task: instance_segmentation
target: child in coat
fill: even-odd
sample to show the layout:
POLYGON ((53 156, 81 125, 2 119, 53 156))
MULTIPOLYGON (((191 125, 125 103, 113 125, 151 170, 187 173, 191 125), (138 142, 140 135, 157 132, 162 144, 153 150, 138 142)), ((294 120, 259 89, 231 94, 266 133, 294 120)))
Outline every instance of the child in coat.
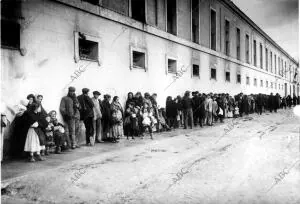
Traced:
POLYGON ((234 114, 234 118, 235 118, 239 117, 239 111, 238 102, 235 103, 234 114))
POLYGON ((49 116, 50 114, 51 120, 53 135, 53 137, 56 148, 55 153, 59 154, 63 150, 65 150, 71 147, 71 143, 69 137, 66 135, 64 125, 59 122, 58 121, 56 117, 56 111, 52 110, 54 111, 50 111, 49 116))
POLYGON ((141 139, 142 138, 143 140, 144 133, 146 130, 147 128, 150 134, 151 139, 153 139, 152 132, 152 128, 153 124, 152 122, 152 118, 151 118, 152 116, 150 112, 150 109, 149 108, 145 108, 144 107, 142 116, 143 120, 142 123, 143 127, 143 131, 141 139))

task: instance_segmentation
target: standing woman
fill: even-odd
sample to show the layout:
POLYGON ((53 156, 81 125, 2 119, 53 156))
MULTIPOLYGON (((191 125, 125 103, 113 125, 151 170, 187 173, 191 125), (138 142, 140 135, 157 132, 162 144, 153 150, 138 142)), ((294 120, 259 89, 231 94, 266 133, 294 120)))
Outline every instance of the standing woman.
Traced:
POLYGON ((128 137, 131 133, 131 110, 134 106, 134 103, 135 101, 133 97, 133 93, 131 92, 129 92, 128 95, 128 97, 126 101, 124 117, 124 135, 128 136, 127 137, 128 139, 128 137))
POLYGON ((175 102, 177 111, 177 119, 176 117, 177 121, 176 126, 178 128, 182 126, 183 124, 183 119, 184 121, 183 114, 182 102, 182 98, 179 94, 176 98, 175 102))
POLYGON ((141 109, 143 105, 144 101, 144 99, 141 94, 141 92, 137 92, 135 95, 134 99, 135 105, 139 107, 141 109))
POLYGON ((120 103, 119 102, 119 98, 118 96, 114 96, 113 101, 111 105, 111 109, 114 113, 115 111, 114 121, 116 121, 113 126, 113 132, 114 138, 121 139, 119 138, 124 136, 123 125, 123 109, 120 103))
POLYGON ((167 123, 170 128, 172 128, 172 126, 175 130, 176 126, 176 122, 175 124, 177 117, 176 119, 177 113, 176 103, 173 101, 171 96, 168 96, 166 100, 166 111, 167 123))
POLYGON ((111 137, 111 133, 112 117, 110 101, 111 97, 110 95, 106 94, 105 96, 104 94, 104 99, 102 103, 103 112, 102 116, 103 128, 104 139, 109 140, 111 137))
POLYGON ((35 103, 34 103, 30 106, 30 110, 27 112, 26 117, 26 123, 28 130, 25 144, 24 149, 25 152, 29 152, 30 156, 29 161, 31 162, 35 162, 34 153, 38 154, 37 155, 37 160, 40 161, 45 160, 41 157, 40 152, 42 149, 41 147, 45 141, 45 136, 42 130, 41 124, 39 123, 40 119, 39 112, 41 108, 39 104, 35 103))
POLYGON ((36 99, 34 95, 35 94, 29 94, 27 97, 28 103, 26 107, 27 107, 28 110, 29 108, 30 107, 32 103, 36 103, 36 99))
POLYGON ((131 92, 129 92, 128 95, 125 107, 126 110, 128 108, 130 103, 135 102, 135 100, 133 96, 133 93, 131 92))

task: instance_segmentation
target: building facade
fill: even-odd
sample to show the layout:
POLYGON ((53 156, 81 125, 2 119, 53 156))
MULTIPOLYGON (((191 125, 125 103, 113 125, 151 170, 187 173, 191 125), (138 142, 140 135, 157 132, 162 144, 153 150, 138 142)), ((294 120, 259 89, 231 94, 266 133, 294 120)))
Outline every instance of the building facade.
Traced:
POLYGON ((2 1, 2 31, 1 68, 2 104, 5 109, 10 110, 30 93, 44 95, 44 107, 48 110, 58 110, 61 97, 67 93, 68 86, 73 86, 77 88, 77 94, 81 93, 82 88, 87 87, 91 90, 98 90, 103 94, 107 93, 120 96, 121 102, 125 102, 128 91, 157 93, 159 106, 165 106, 165 97, 182 95, 185 90, 236 94, 242 92, 247 94, 254 93, 278 93, 282 96, 289 95, 299 95, 299 86, 298 63, 229 0, 45 0, 13 1, 2 1))

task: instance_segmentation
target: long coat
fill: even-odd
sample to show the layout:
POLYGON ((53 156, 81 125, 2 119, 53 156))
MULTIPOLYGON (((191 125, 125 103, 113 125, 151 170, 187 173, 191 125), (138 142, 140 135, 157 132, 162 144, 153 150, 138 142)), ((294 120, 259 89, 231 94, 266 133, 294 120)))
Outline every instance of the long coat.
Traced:
POLYGON ((166 117, 169 118, 176 118, 177 114, 177 110, 176 103, 172 100, 168 101, 166 103, 166 117))
MULTIPOLYGON (((79 119, 80 118, 79 109, 75 108, 74 107, 74 103, 71 97, 67 96, 66 96, 61 99, 60 108, 60 113, 61 113, 64 120, 66 121, 72 119, 70 118, 75 118, 79 119)), ((76 99, 77 101, 77 98, 76 99)))
POLYGON ((86 120, 88 118, 94 117, 94 113, 93 108, 94 108, 94 104, 90 97, 86 95, 82 95, 84 94, 81 95, 77 97, 78 101, 79 102, 81 107, 80 114, 80 119, 82 120, 86 120))

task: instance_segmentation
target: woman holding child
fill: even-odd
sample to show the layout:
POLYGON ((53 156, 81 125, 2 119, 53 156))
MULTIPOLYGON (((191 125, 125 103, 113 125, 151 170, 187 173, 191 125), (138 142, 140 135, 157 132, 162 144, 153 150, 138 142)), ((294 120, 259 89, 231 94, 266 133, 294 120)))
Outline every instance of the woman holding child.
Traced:
POLYGON ((41 110, 41 106, 37 103, 33 103, 30 107, 29 111, 26 114, 26 125, 28 129, 24 150, 25 152, 29 152, 30 156, 29 160, 30 162, 34 162, 35 161, 34 154, 38 156, 35 158, 39 161, 45 160, 41 157, 41 151, 43 151, 45 146, 45 135, 43 131, 43 128, 45 128, 46 121, 45 118, 41 118, 40 112, 41 110))

